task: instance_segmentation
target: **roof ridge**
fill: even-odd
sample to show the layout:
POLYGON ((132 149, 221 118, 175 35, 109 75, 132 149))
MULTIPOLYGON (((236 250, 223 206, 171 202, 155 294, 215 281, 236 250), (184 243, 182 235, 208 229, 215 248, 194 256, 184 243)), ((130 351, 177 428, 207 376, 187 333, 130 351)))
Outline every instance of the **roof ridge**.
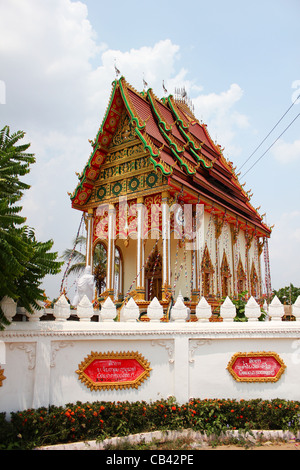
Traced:
POLYGON ((184 167, 187 173, 187 174, 191 175, 196 173, 196 168, 191 166, 190 162, 183 156, 185 149, 183 145, 179 150, 178 145, 175 141, 174 137, 171 132, 172 128, 168 131, 166 129, 166 124, 161 114, 157 109, 155 105, 154 101, 156 97, 151 88, 147 92, 147 93, 151 107, 159 122, 159 128, 163 136, 167 141, 174 156, 175 156, 181 167, 184 167))
POLYGON ((168 103, 172 112, 174 113, 176 118, 176 122, 178 123, 178 127, 181 134, 186 140, 189 144, 191 153, 196 157, 198 163, 202 162, 205 168, 210 168, 213 166, 213 162, 208 163, 208 158, 202 154, 201 149, 203 144, 200 144, 200 147, 196 146, 193 135, 189 131, 189 125, 184 125, 182 120, 179 116, 177 109, 176 111, 177 104, 172 95, 168 96, 168 103), (200 155, 196 152, 199 151, 200 155))
POLYGON ((146 125, 146 122, 141 119, 134 106, 130 98, 128 93, 128 89, 129 89, 139 96, 144 99, 144 97, 126 81, 124 77, 122 76, 118 81, 119 86, 122 97, 123 97, 126 108, 130 114, 132 123, 139 129, 144 129, 146 125))

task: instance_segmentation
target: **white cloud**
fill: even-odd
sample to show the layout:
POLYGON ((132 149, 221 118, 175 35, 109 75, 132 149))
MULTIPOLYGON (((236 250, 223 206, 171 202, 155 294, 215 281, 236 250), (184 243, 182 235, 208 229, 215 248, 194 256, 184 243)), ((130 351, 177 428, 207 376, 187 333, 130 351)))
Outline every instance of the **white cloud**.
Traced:
POLYGON ((2 77, 6 84, 6 113, 11 120, 16 120, 17 113, 19 122, 26 126, 58 128, 62 126, 72 128, 78 124, 78 118, 84 109, 88 92, 88 79, 92 69, 90 59, 98 54, 101 49, 101 45, 97 46, 95 34, 87 17, 87 8, 82 2, 72 2, 68 0, 29 0, 25 2, 18 0, 11 0, 1 4, 0 27, 1 37, 0 46, 2 77))
MULTIPOLYGON (((232 145, 236 130, 247 126, 247 118, 235 111, 234 107, 244 94, 238 84, 232 84, 229 89, 219 94, 204 94, 201 86, 187 79, 187 70, 179 67, 180 47, 168 39, 158 41, 152 46, 147 46, 123 52, 110 49, 96 35, 88 19, 88 9, 81 1, 61 0, 12 0, 1 3, 0 30, 1 78, 6 84, 6 104, 1 108, 4 124, 10 125, 12 131, 20 129, 26 131, 25 142, 32 142, 31 150, 36 154, 36 161, 27 180, 32 186, 23 199, 24 215, 28 217, 28 224, 36 229, 37 236, 44 240, 52 237, 55 241, 55 249, 61 253, 70 244, 76 233, 81 215, 78 211, 72 211, 67 191, 73 191, 77 183, 75 171, 81 172, 89 157, 91 149, 88 139, 94 139, 103 118, 111 90, 111 83, 115 77, 114 62, 122 73, 137 90, 143 89, 143 76, 158 97, 163 95, 162 83, 164 79, 168 93, 174 93, 175 87, 185 86, 188 91, 197 95, 193 100, 198 118, 202 115, 222 144, 232 145)), ((50 296, 57 296, 53 286, 50 296)))
POLYGON ((239 85, 235 83, 230 85, 229 89, 218 94, 217 93, 201 94, 192 100, 195 107, 195 114, 203 120, 208 126, 209 131, 213 139, 223 147, 225 147, 224 153, 231 158, 239 155, 241 150, 234 142, 235 136, 238 131, 249 127, 249 122, 247 116, 238 112, 234 108, 235 104, 241 100, 243 95, 243 91, 239 85))
POLYGON ((278 161, 283 164, 288 164, 296 161, 300 161, 300 140, 294 140, 296 141, 289 143, 281 139, 276 142, 276 143, 272 149, 272 152, 277 161, 278 161))
POLYGON ((221 110, 222 114, 232 108, 233 104, 240 100, 243 94, 243 92, 239 85, 233 83, 228 90, 219 94, 215 93, 211 93, 206 95, 201 95, 197 97, 194 101, 195 107, 205 115, 207 119, 219 114, 221 110))

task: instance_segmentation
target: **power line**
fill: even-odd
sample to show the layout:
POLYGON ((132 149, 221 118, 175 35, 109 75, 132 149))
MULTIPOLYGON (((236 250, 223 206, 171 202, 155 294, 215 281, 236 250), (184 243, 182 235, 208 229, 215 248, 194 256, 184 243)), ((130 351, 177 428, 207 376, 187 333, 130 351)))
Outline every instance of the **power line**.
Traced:
POLYGON ((270 149, 280 138, 288 129, 295 121, 299 116, 300 114, 299 112, 298 114, 293 120, 285 129, 277 138, 267 149, 255 162, 242 176, 241 178, 245 176, 263 157, 270 149))
POLYGON ((263 140, 256 148, 248 158, 243 164, 237 171, 240 171, 243 167, 250 159, 256 152, 266 140, 286 115, 294 105, 296 101, 300 98, 300 93, 292 103, 291 105, 271 130, 263 140))

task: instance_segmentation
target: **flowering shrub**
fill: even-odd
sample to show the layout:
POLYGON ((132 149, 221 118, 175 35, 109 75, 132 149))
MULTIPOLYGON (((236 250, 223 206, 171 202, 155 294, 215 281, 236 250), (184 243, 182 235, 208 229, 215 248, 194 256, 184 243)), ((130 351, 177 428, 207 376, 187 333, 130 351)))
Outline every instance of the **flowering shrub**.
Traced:
POLYGON ((64 407, 51 406, 47 408, 31 409, 21 412, 11 413, 11 420, 7 421, 4 413, 0 413, 0 449, 16 448, 29 449, 38 446, 95 439, 102 440, 108 437, 125 435, 156 430, 170 430, 191 429, 200 431, 207 434, 219 434, 223 431, 236 429, 245 431, 253 429, 259 430, 288 429, 295 432, 300 428, 299 417, 299 410, 300 402, 280 400, 254 400, 192 399, 187 404, 179 405, 172 397, 167 400, 162 400, 151 403, 142 402, 102 402, 69 404, 64 407))

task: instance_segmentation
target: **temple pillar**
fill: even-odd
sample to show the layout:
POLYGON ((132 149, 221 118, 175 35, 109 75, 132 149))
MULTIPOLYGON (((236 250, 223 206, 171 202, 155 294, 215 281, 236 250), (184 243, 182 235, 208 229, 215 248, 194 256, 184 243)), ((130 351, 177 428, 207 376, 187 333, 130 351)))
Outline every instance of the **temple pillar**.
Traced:
POLYGON ((222 297, 221 296, 221 290, 220 285, 221 287, 220 263, 219 249, 220 247, 220 236, 222 232, 223 222, 224 224, 224 219, 220 219, 216 214, 215 216, 215 221, 214 219, 215 227, 215 257, 216 261, 215 261, 216 283, 216 289, 215 296, 218 298, 222 297))
POLYGON ((108 236, 107 259, 107 273, 106 280, 107 278, 106 286, 107 294, 114 300, 114 277, 115 255, 115 209, 113 204, 109 204, 108 217, 108 236))
POLYGON ((246 260, 246 274, 247 278, 246 282, 248 294, 249 298, 250 297, 251 289, 250 272, 249 259, 249 253, 253 237, 253 234, 250 234, 248 229, 246 229, 245 234, 245 240, 246 260))
POLYGON ((258 259, 258 265, 259 275, 258 273, 259 279, 259 297, 262 298, 263 294, 262 284, 262 280, 261 261, 261 254, 263 249, 264 241, 260 242, 259 237, 257 237, 257 241, 258 259))
POLYGON ((163 245, 162 268, 162 300, 164 301, 169 300, 171 294, 170 277, 170 218, 168 200, 169 202, 169 194, 167 190, 162 193, 162 239, 163 245))
POLYGON ((233 293, 233 297, 236 298, 238 297, 238 285, 237 278, 238 260, 238 256, 237 239, 239 232, 239 228, 237 224, 235 225, 231 225, 231 240, 232 262, 232 281, 233 293))
POLYGON ((142 196, 137 198, 137 262, 136 266, 137 276, 136 284, 137 300, 145 300, 145 280, 144 257, 144 239, 143 235, 144 221, 144 207, 143 203, 144 199, 142 196))
POLYGON ((201 246, 200 248, 201 238, 201 231, 200 233, 201 228, 199 225, 199 219, 198 221, 199 216, 198 212, 193 211, 193 218, 192 222, 193 226, 193 248, 191 256, 192 256, 192 300, 195 304, 198 300, 200 295, 199 275, 200 259, 201 246))
POLYGON ((86 217, 86 229, 87 233, 86 242, 86 266, 92 266, 93 262, 92 255, 92 250, 93 230, 93 209, 89 209, 87 214, 86 217))

